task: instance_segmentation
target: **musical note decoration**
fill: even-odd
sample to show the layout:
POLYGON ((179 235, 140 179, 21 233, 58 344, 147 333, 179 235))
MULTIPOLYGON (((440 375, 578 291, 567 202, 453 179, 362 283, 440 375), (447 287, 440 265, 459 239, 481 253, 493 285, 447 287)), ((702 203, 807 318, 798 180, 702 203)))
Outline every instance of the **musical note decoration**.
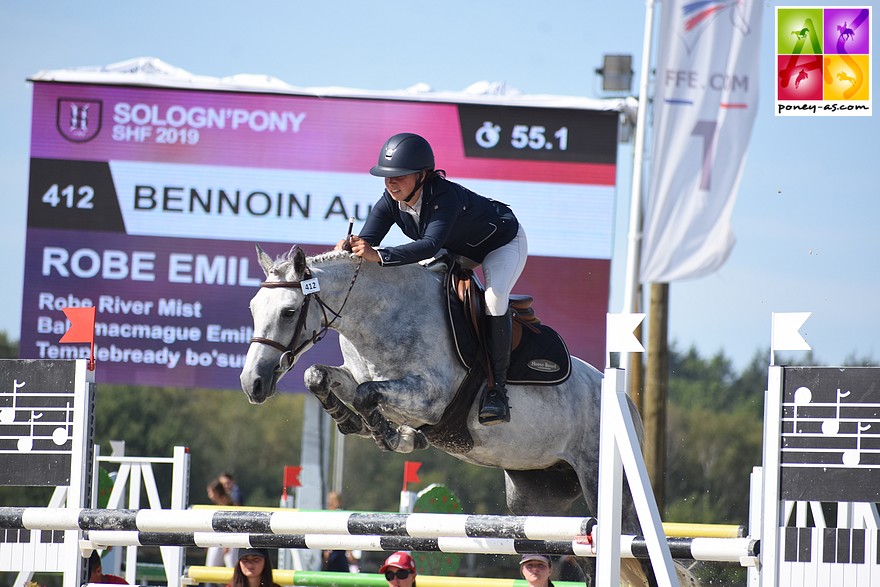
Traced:
POLYGON ((41 413, 38 414, 32 411, 30 421, 30 432, 29 436, 19 438, 17 444, 17 448, 19 452, 29 452, 33 449, 35 432, 34 434, 35 420, 42 418, 43 414, 41 413))
POLYGON ((836 395, 836 405, 835 403, 836 414, 834 418, 823 421, 821 427, 823 435, 834 435, 838 434, 840 427, 840 400, 850 395, 849 391, 842 393, 838 387, 836 395))
POLYGON ((15 421, 16 409, 17 390, 25 385, 26 382, 22 381, 20 384, 17 379, 13 381, 12 400, 12 406, 8 407, 0 408, 0 423, 5 424, 10 424, 15 421))
POLYGON ((798 407, 808 405, 812 400, 812 393, 810 389, 802 386, 797 389, 794 394, 794 407, 793 430, 794 434, 799 432, 797 425, 798 411, 798 407))
POLYGON ((52 440, 56 446, 62 446, 71 438, 72 430, 72 411, 70 407, 70 402, 67 402, 65 409, 65 425, 55 428, 52 433, 52 440))
POLYGON ((855 450, 850 449, 845 451, 842 456, 842 463, 847 466, 851 467, 859 464, 861 460, 861 432, 869 430, 871 427, 870 423, 862 427, 861 421, 857 427, 857 441, 855 450))

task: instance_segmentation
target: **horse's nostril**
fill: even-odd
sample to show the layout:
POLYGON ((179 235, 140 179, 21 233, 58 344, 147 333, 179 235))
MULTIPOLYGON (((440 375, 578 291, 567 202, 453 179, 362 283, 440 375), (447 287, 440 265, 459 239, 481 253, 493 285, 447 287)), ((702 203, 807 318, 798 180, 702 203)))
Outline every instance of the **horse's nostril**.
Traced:
POLYGON ((263 385, 262 379, 258 378, 253 384, 250 395, 250 399, 252 403, 262 403, 265 399, 265 391, 263 385))

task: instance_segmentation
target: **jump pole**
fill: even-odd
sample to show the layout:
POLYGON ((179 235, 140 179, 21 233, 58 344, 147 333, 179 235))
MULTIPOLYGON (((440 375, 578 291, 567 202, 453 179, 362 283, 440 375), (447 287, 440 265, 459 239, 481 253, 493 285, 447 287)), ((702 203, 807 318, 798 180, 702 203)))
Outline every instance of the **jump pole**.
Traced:
MULTIPOLYGON (((309 587, 387 587, 388 582, 379 574, 281 570, 275 569, 273 573, 273 580, 280 585, 289 585, 309 587)), ((527 587, 527 582, 523 580, 507 579, 418 575, 418 583, 420 587, 527 587)), ((207 583, 228 584, 232 577, 233 569, 224 567, 191 566, 187 578, 194 583, 207 583)), ((558 587, 584 587, 582 582, 561 582, 557 581, 553 583, 558 587)))
POLYGON ((151 509, 131 510, 108 510, 77 508, 0 507, 0 528, 40 530, 124 530, 146 532, 228 532, 274 534, 396 535, 420 538, 455 537, 471 537, 546 540, 573 540, 590 535, 597 522, 594 518, 413 513, 409 514, 385 514, 336 511, 293 511, 283 512, 188 510, 179 511, 151 509))
MULTIPOLYGON (((120 531, 89 531, 80 544, 84 551, 111 546, 151 546, 257 548, 285 548, 323 550, 407 551, 483 554, 515 554, 538 553, 553 555, 572 555, 582 557, 596 557, 596 552, 588 541, 553 541, 471 537, 416 538, 405 536, 361 536, 324 534, 302 535, 258 534, 205 532, 187 533, 120 531)), ((758 543, 750 538, 675 538, 666 540, 672 558, 688 560, 739 563, 757 555, 758 543)), ((623 535, 620 540, 620 551, 623 558, 649 558, 649 545, 644 537, 623 535)))
MULTIPOLYGON (((696 537, 727 538, 741 538, 748 535, 747 529, 743 525, 733 524, 715 524, 680 522, 663 522, 662 525, 665 535, 669 537, 689 538, 696 537)), ((197 509, 215 511, 241 511, 280 512, 305 511, 300 509, 256 506, 223 506, 203 504, 192 504, 189 509, 197 509)), ((378 515, 383 515, 383 512, 372 512, 378 515)), ((359 512, 365 514, 371 512, 359 512)), ((343 510, 335 510, 338 512, 343 510)))

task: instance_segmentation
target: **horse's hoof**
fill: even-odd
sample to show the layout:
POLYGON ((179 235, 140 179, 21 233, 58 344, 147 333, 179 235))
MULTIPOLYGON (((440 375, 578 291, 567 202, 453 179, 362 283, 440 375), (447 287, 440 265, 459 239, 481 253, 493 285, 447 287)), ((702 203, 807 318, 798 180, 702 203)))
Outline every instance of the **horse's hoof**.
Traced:
POLYGON ((365 428, 361 419, 359 418, 350 418, 337 424, 337 427, 340 433, 344 435, 357 434, 363 433, 365 428))
POLYGON ((391 445, 388 439, 383 436, 373 436, 373 440, 379 449, 384 452, 394 452, 394 449, 391 445))
POLYGON ((429 448, 429 442, 426 436, 421 431, 417 430, 414 436, 414 450, 424 450, 429 448))
POLYGON ((306 386, 312 394, 321 400, 326 400, 330 393, 329 384, 329 376, 326 370, 311 366, 305 373, 304 378, 306 386))

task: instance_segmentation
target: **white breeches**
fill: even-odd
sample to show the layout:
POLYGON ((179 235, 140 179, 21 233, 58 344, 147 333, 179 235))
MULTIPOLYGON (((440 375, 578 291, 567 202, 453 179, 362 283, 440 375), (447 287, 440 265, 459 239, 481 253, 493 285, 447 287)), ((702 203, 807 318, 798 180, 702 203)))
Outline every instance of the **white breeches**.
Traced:
POLYGON ((482 264, 483 273, 486 281, 485 288, 485 298, 487 314, 494 316, 502 316, 507 312, 510 293, 523 270, 528 256, 528 241, 522 225, 520 225, 516 236, 507 244, 489 253, 485 258, 482 264))

